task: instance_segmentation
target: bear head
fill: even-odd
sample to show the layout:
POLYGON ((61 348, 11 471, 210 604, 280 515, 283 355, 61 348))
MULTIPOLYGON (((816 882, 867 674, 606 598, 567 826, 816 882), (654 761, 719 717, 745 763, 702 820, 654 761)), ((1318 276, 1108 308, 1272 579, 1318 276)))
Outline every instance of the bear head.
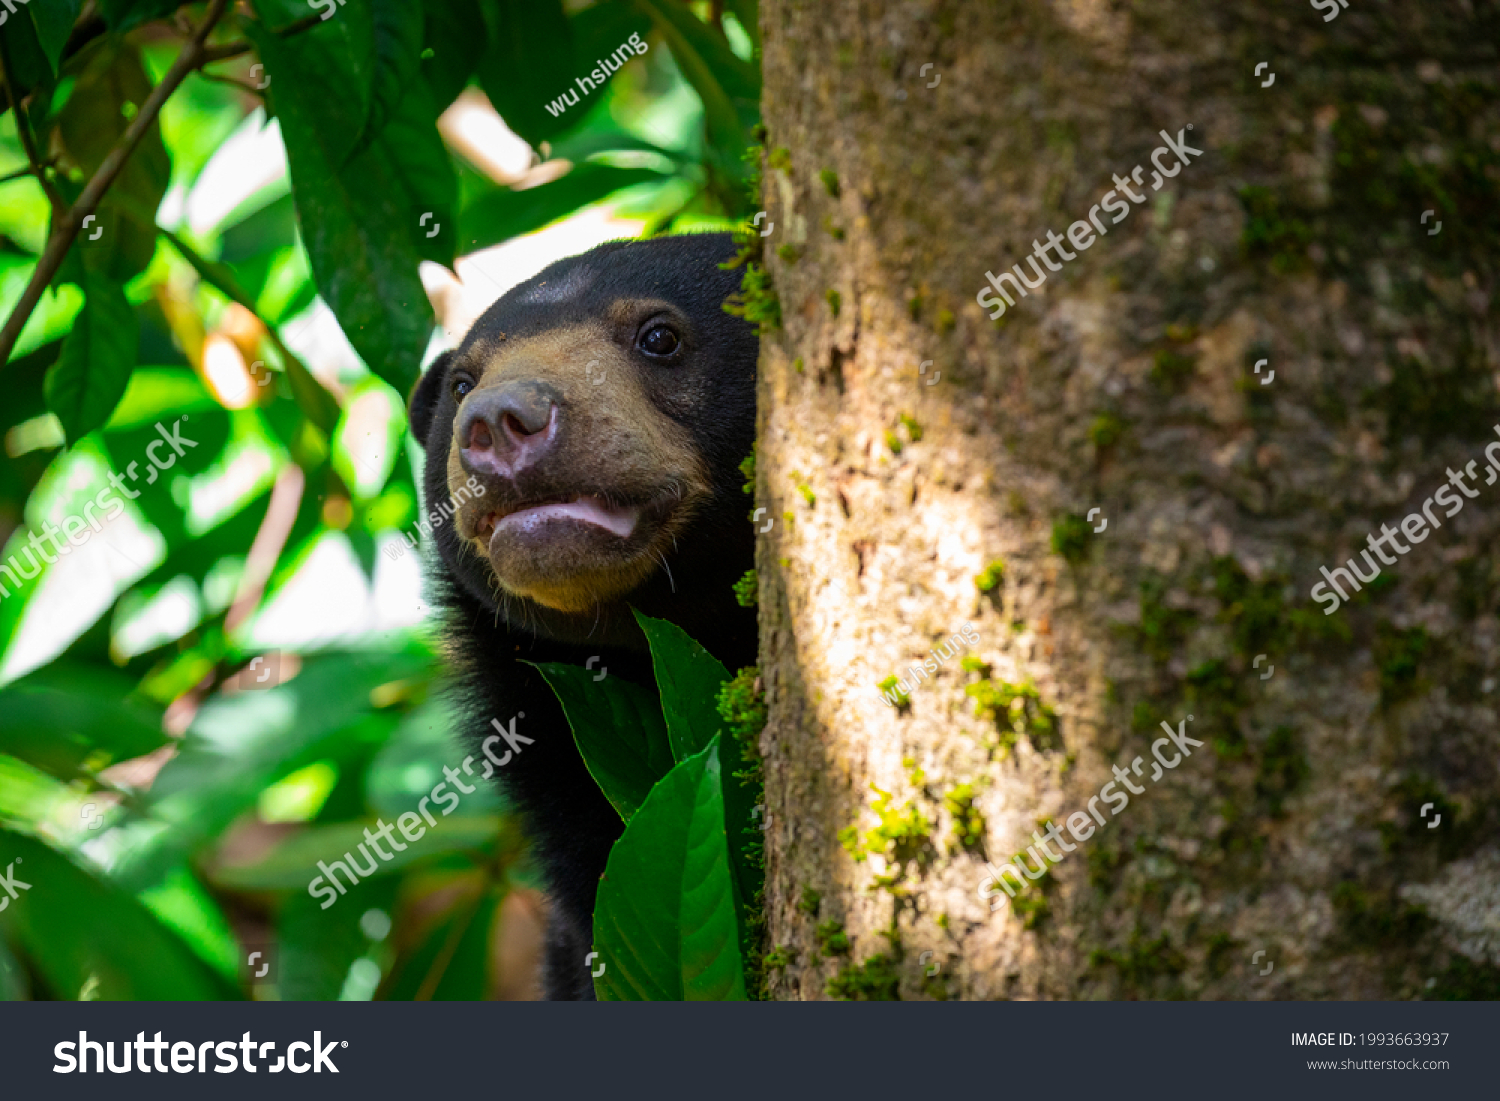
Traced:
POLYGON ((452 522, 433 526, 450 604, 459 593, 516 629, 564 642, 598 641, 639 648, 641 640, 628 608, 672 620, 703 639, 718 632, 733 582, 753 564, 753 538, 739 465, 754 446, 757 338, 751 325, 725 312, 723 302, 738 290, 739 272, 718 267, 735 253, 729 234, 708 234, 606 244, 555 264, 507 292, 480 317, 457 348, 436 358, 413 389, 409 420, 427 455, 424 492, 429 513, 452 512, 452 522))

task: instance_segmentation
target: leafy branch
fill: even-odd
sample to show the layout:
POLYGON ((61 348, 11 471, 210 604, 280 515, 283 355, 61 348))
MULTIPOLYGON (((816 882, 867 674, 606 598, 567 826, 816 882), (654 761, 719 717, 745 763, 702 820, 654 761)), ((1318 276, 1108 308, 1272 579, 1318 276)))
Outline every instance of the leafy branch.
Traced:
MULTIPOLYGON (((164 104, 190 72, 204 63, 206 38, 225 12, 230 0, 211 0, 206 16, 159 84, 154 88, 119 140, 106 156, 75 202, 60 219, 54 217, 54 227, 29 283, 0 333, 0 365, 8 361, 24 327, 62 263, 87 217, 96 211, 100 202, 151 125, 155 123, 164 104)), ((18 105, 18 131, 27 133, 18 105)), ((36 166, 35 148, 28 148, 28 155, 36 166)))

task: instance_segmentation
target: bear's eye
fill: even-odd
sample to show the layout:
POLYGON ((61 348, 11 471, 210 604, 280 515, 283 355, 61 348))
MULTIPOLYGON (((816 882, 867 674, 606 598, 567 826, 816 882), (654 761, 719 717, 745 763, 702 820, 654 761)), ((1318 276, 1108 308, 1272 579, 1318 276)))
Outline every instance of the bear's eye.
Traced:
POLYGON ((456 401, 461 401, 470 392, 474 389, 474 382, 466 376, 458 375, 450 383, 452 393, 456 401))
POLYGON ((677 333, 668 325, 660 323, 653 323, 644 330, 638 339, 638 347, 646 354, 657 357, 669 356, 679 349, 680 341, 677 333))

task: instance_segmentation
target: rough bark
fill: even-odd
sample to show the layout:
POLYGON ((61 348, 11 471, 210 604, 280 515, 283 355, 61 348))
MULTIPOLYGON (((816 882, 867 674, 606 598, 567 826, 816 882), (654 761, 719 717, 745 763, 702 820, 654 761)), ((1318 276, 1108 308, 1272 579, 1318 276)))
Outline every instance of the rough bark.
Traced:
POLYGON ((1500 3, 1351 1, 1331 23, 1309 3, 1074 0, 1034 2, 763 0, 766 254, 785 320, 762 344, 757 500, 777 521, 759 544, 762 664, 771 720, 762 738, 769 812, 767 909, 773 996, 912 998, 1284 998, 1495 997, 1500 989, 1500 738, 1494 690, 1500 656, 1494 541, 1500 485, 1483 486, 1484 453, 1500 420, 1495 244, 1500 237, 1500 3), (1474 459, 1479 497, 1385 569, 1383 581, 1327 617, 1308 591, 1386 523, 1396 524, 1474 459), (1037 288, 994 322, 975 304, 986 275, 1022 262, 1049 229, 1062 234, 1139 164, 1147 199, 1037 288), (1066 820, 1139 755, 1144 790, 1035 885, 991 913, 984 869, 1024 852, 1040 822, 1066 820), (896 709, 875 688, 968 624, 987 673, 947 659, 896 709), (1193 715, 1186 734, 1206 743, 1152 784, 1150 742, 1193 715), (1187 143, 1205 152, 1154 192, 1150 153, 1188 125, 1187 143), (974 579, 999 559, 1004 580, 986 596, 974 579), (975 712, 1014 699, 1016 727, 975 712))

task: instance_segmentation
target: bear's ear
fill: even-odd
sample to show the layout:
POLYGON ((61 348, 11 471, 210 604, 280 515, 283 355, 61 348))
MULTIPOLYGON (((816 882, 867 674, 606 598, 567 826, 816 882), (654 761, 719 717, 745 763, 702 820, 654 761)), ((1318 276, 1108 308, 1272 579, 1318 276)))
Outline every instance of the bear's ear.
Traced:
POLYGON ((418 380, 411 393, 408 410, 409 424, 417 440, 425 449, 433 415, 439 400, 449 364, 455 354, 451 351, 445 351, 436 358, 418 380))

